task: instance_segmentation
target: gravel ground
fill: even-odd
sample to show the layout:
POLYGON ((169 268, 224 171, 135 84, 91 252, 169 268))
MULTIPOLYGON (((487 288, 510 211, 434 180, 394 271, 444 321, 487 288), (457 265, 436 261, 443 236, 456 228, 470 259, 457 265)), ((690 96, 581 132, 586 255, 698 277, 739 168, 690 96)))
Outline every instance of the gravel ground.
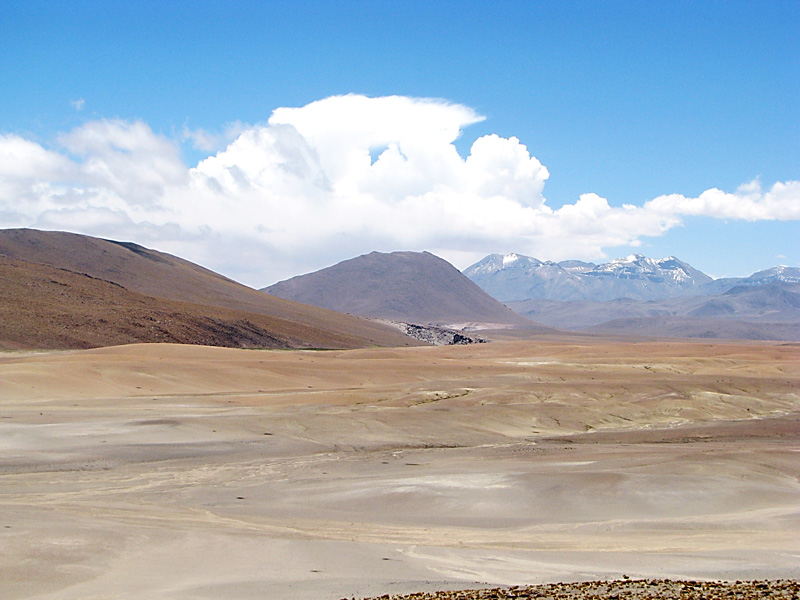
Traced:
POLYGON ((775 580, 723 582, 667 580, 620 580, 553 584, 532 586, 462 591, 428 592, 405 595, 386 595, 365 600, 505 600, 509 599, 570 600, 720 600, 726 599, 749 600, 771 599, 790 600, 800 600, 800 583, 795 580, 775 580))

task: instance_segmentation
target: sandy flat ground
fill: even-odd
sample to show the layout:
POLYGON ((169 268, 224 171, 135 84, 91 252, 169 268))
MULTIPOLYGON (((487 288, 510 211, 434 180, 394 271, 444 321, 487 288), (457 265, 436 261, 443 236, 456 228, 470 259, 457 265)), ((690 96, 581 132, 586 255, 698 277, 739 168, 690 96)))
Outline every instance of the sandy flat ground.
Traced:
POLYGON ((262 351, 161 345, 137 345, 78 352, 0 353, 0 597, 56 599, 135 598, 185 599, 306 598, 334 599, 425 590, 632 577, 735 579, 800 577, 800 347, 791 344, 627 343, 541 340, 456 347, 313 352, 262 351))

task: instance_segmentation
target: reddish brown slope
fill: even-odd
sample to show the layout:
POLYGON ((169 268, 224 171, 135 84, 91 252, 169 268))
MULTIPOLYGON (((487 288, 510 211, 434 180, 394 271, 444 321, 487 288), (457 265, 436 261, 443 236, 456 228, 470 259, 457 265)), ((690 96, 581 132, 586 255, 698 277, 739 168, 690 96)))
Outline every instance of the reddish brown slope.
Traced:
MULTIPOLYGON (((194 307, 186 312, 187 318, 208 315, 213 318, 256 320, 263 331, 256 336, 272 336, 281 342, 265 345, 303 347, 358 347, 370 345, 407 345, 415 343, 396 330, 371 321, 272 297, 247 287, 185 260, 133 244, 115 242, 70 233, 17 229, 0 231, 0 256, 16 261, 51 266, 123 286, 127 292, 151 297, 148 306, 155 307, 154 299, 171 302, 191 303, 194 307)), ((7 310, 19 309, 39 323, 41 331, 47 331, 48 295, 55 289, 24 285, 25 269, 18 263, 11 268, 18 285, 4 293, 7 310), (33 313, 34 305, 40 313, 33 313)), ((95 293, 98 306, 120 292, 73 279, 69 284, 84 298, 83 302, 66 303, 63 307, 66 315, 72 309, 79 318, 91 303, 85 299, 95 293)), ((127 298, 119 300, 122 314, 133 306, 127 298)), ((27 271, 32 277, 45 278, 43 272, 27 271)), ((94 345, 105 345, 116 342, 99 340, 94 345)), ((56 296, 52 296, 53 303, 63 302, 56 296)))
POLYGON ((0 257, 0 348, 84 348, 140 342, 169 342, 234 347, 290 347, 294 341, 265 317, 244 312, 158 299, 133 292, 113 283, 54 267, 23 262, 0 257))

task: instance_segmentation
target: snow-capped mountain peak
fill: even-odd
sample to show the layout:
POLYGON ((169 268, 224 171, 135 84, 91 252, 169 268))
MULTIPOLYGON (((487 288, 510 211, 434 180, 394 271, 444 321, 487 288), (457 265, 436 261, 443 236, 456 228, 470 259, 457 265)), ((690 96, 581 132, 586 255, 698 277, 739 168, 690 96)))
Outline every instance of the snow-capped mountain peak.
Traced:
POLYGON ((787 283, 800 283, 800 268, 780 265, 775 267, 757 272, 750 276, 747 280, 759 281, 757 283, 764 283, 773 281, 787 283))
POLYGON ((578 300, 582 299, 605 300, 626 297, 650 300, 682 295, 700 285, 713 281, 710 277, 672 256, 666 258, 652 259, 637 253, 598 265, 576 261, 565 261, 558 263, 540 260, 516 253, 502 255, 491 255, 465 270, 465 274, 491 294, 503 301, 508 301, 539 297, 560 300, 578 300))
POLYGON ((506 254, 490 254, 464 271, 464 274, 471 278, 478 275, 495 273, 502 270, 513 269, 523 269, 538 266, 543 263, 537 259, 516 253, 510 253, 506 254))
POLYGON ((640 254, 632 254, 623 258, 614 259, 605 264, 599 265, 593 270, 596 275, 612 275, 628 279, 648 278, 654 281, 661 280, 678 284, 701 284, 710 282, 711 278, 673 256, 656 259, 652 259, 640 254))

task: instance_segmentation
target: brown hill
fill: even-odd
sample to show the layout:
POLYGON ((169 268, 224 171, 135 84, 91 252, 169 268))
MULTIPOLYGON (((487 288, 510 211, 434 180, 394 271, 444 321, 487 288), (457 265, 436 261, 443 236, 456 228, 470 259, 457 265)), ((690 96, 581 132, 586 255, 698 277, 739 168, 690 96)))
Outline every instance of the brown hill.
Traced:
POLYGON ((615 319, 586 329, 585 331, 603 335, 626 336, 694 338, 738 340, 767 340, 800 341, 800 323, 772 322, 757 322, 741 320, 685 316, 655 316, 653 317, 615 319))
POLYGON ((536 327, 534 323, 518 315, 487 294, 449 263, 427 252, 402 252, 386 253, 372 252, 321 270, 277 283, 262 290, 274 296, 344 312, 399 321, 450 326, 472 324, 503 326, 536 327))
POLYGON ((415 343, 397 330, 372 321, 271 297, 185 260, 133 244, 109 241, 70 233, 18 229, 0 231, 0 257, 5 258, 3 268, 3 321, 0 325, 0 343, 17 347, 79 347, 109 345, 134 341, 179 341, 204 344, 273 347, 333 347, 348 348, 372 345, 407 345, 415 343), (133 324, 148 315, 160 323, 161 335, 133 324), (66 323, 72 331, 68 335, 58 323, 66 323), (56 269, 33 268, 37 265, 56 269))
POLYGON ((764 340, 800 340, 800 284, 773 282, 765 285, 737 286, 721 294, 675 298, 644 302, 626 298, 607 302, 587 301, 557 301, 538 298, 508 303, 509 307, 521 314, 550 326, 567 329, 624 335, 764 340))
POLYGON ((249 346, 262 347, 291 347, 291 338, 278 334, 265 317, 245 312, 158 299, 133 292, 113 283, 54 267, 23 262, 0 257, 0 348, 83 348, 139 342, 171 342, 233 347, 249 346))

